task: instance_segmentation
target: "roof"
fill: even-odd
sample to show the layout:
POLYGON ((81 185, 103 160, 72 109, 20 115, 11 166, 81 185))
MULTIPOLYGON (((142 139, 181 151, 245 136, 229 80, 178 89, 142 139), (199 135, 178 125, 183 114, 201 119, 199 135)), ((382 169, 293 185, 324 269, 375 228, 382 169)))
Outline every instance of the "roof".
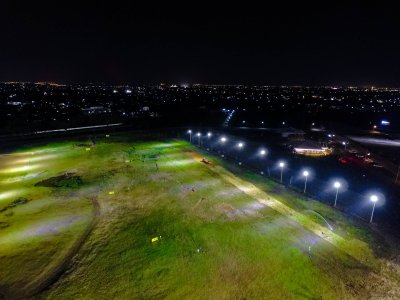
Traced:
POLYGON ((303 141, 305 142, 301 142, 293 146, 295 147, 293 148, 302 149, 321 150, 322 150, 322 148, 320 144, 316 142, 310 141, 303 141))

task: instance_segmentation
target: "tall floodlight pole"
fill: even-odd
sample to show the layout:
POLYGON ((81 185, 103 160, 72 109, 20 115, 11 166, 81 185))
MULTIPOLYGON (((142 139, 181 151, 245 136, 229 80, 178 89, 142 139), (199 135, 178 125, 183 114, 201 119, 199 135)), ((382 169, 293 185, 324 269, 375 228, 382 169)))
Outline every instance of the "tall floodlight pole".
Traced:
POLYGON ((370 200, 372 203, 373 201, 373 206, 371 214, 370 223, 372 223, 373 219, 373 218, 375 207, 376 204, 379 199, 378 198, 376 195, 371 195, 370 200))
POLYGON ((210 141, 212 134, 213 133, 209 132, 207 134, 208 144, 208 148, 209 146, 211 151, 212 151, 212 147, 210 143, 210 141))
POLYGON ((201 133, 199 132, 197 133, 198 141, 198 146, 202 145, 201 144, 201 133))
POLYGON ((237 145, 238 151, 236 154, 235 161, 235 163, 237 163, 239 152, 243 147, 245 145, 241 142, 240 141, 237 145))
POLYGON ((308 171, 304 171, 303 174, 304 178, 305 176, 305 181, 303 193, 306 193, 307 184, 307 180, 309 175, 309 172, 308 171))
POLYGON ((192 141, 192 130, 188 130, 188 132, 190 139, 190 144, 192 141))
POLYGON ((334 186, 336 189, 335 199, 334 203, 334 207, 336 207, 337 203, 338 193, 339 189, 341 186, 340 182, 336 181, 335 183, 334 181, 334 186))
MULTIPOLYGON (((267 153, 268 152, 264 149, 261 149, 258 154, 261 158, 265 157, 267 153)), ((261 171, 262 175, 264 174, 263 171, 261 171)), ((269 174, 269 169, 268 168, 268 172, 269 174)), ((263 168, 264 167, 260 168, 263 169, 263 168)), ((269 176, 271 175, 267 175, 269 176)))
POLYGON ((280 162, 279 165, 280 169, 281 167, 280 181, 282 184, 283 180, 283 170, 285 166, 285 163, 284 162, 280 162))
MULTIPOLYGON (((223 145, 227 140, 227 138, 225 137, 221 137, 220 140, 221 144, 223 145)), ((222 150, 221 152, 223 153, 222 150)), ((221 146, 220 148, 222 148, 221 146)))

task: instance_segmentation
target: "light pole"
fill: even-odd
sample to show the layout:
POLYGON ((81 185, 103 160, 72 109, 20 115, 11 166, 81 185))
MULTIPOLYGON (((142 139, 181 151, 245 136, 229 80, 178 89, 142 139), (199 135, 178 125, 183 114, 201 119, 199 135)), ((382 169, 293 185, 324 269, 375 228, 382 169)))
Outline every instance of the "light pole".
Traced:
POLYGON ((199 132, 197 133, 198 141, 198 146, 202 145, 201 144, 201 133, 199 132))
POLYGON ((345 149, 346 152, 347 148, 347 142, 343 141, 342 144, 344 145, 345 149))
POLYGON ((210 132, 207 133, 208 142, 208 146, 209 146, 211 151, 212 151, 212 147, 210 143, 210 139, 212 135, 212 133, 210 132))
POLYGON ((338 193, 339 189, 341 186, 340 182, 336 181, 335 183, 334 181, 334 187, 336 188, 336 192, 334 204, 334 206, 335 208, 337 203, 338 193))
MULTIPOLYGON (((227 138, 225 137, 221 137, 220 140, 221 144, 224 144, 227 140, 227 138)), ((218 147, 221 149, 222 149, 222 147, 218 147)))
POLYGON ((303 170, 303 175, 305 178, 304 190, 303 193, 306 193, 307 184, 307 180, 309 175, 309 173, 306 169, 304 172, 303 170))
POLYGON ((370 197, 370 201, 373 202, 373 206, 371 214, 370 223, 372 223, 373 219, 373 218, 375 207, 376 204, 379 199, 378 198, 376 195, 371 195, 370 197))
POLYGON ((282 184, 283 180, 283 170, 285 166, 285 163, 284 162, 280 162, 279 165, 280 169, 281 167, 280 181, 282 184))
POLYGON ((243 147, 245 145, 241 142, 240 141, 237 145, 238 151, 236 154, 235 161, 235 163, 237 163, 239 152, 243 147))
POLYGON ((192 130, 188 130, 188 133, 190 137, 190 144, 192 141, 192 130))

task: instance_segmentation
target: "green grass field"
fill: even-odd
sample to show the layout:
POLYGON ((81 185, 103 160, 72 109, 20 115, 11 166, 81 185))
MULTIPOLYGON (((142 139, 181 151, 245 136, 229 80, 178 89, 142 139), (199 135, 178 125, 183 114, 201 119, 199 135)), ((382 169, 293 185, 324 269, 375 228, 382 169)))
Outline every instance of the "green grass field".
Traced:
POLYGON ((0 157, 0 298, 10 299, 31 296, 41 299, 310 299, 363 299, 390 295, 399 296, 399 274, 388 259, 390 251, 382 239, 374 234, 365 226, 318 202, 307 200, 275 183, 209 156, 210 164, 200 162, 204 155, 186 142, 177 140, 138 141, 125 135, 99 139, 95 145, 89 142, 73 141, 23 149, 0 157), (321 215, 335 228, 329 231, 321 215))

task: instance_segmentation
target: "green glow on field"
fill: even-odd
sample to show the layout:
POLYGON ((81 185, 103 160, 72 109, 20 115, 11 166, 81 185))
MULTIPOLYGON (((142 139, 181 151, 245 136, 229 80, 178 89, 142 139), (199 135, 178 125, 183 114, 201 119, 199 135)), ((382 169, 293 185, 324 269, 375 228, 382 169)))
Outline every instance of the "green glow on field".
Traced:
POLYGON ((31 157, 27 157, 14 160, 13 160, 6 164, 8 165, 21 164, 27 164, 35 162, 46 161, 44 160, 49 160, 57 158, 61 156, 60 154, 46 154, 44 155, 35 156, 33 154, 31 157))
POLYGON ((35 165, 27 165, 15 167, 8 168, 1 170, 0 169, 0 174, 8 174, 25 172, 29 171, 34 170, 42 166, 43 165, 37 164, 35 165))
POLYGON ((11 198, 21 196, 19 195, 23 194, 23 190, 21 189, 17 189, 19 190, 13 190, 2 192, 0 194, 0 201, 7 200, 9 200, 11 198))
POLYGON ((184 166, 192 164, 196 163, 195 162, 195 161, 191 159, 181 159, 179 160, 175 160, 164 162, 160 162, 160 166, 171 167, 180 166, 184 166))
POLYGON ((1 235, 0 240, 1 247, 7 247, 14 246, 26 243, 30 241, 39 237, 44 237, 48 236, 57 235, 67 230, 81 221, 82 221, 83 217, 81 216, 72 216, 65 216, 58 218, 42 220, 24 227, 11 230, 10 229, 8 233, 1 235))

